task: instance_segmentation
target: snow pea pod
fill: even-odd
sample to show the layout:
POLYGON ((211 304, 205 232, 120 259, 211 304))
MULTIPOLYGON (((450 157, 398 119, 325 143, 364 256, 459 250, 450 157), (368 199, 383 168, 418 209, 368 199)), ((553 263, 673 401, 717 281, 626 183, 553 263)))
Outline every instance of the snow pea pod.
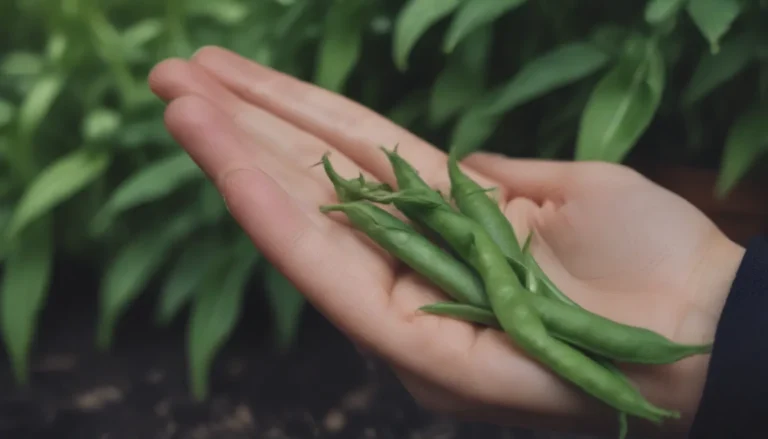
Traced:
POLYGON ((421 220, 446 240, 467 263, 476 270, 483 282, 492 310, 504 332, 528 354, 589 394, 622 412, 646 419, 658 425, 667 417, 677 418, 681 415, 677 412, 657 407, 645 399, 624 379, 572 346, 549 335, 544 324, 530 302, 532 295, 524 288, 499 247, 478 223, 458 212, 442 207, 433 207, 426 203, 420 206, 416 197, 411 197, 404 202, 420 216, 421 220))

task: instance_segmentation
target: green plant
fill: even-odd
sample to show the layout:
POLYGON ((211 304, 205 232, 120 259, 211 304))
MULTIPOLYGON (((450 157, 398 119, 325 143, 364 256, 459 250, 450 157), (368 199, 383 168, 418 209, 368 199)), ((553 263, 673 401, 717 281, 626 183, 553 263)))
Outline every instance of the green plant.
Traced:
POLYGON ((156 63, 168 57, 187 57, 204 44, 221 45, 263 63, 301 77, 317 76, 317 81, 330 88, 341 87, 359 56, 359 35, 348 29, 339 35, 337 23, 356 23, 361 34, 370 15, 383 13, 375 2, 250 2, 231 0, 213 3, 200 0, 128 1, 67 0, 55 3, 21 0, 0 5, 0 24, 9 36, 0 42, 0 232, 0 253, 4 269, 0 299, 2 336, 19 383, 28 382, 28 362, 36 334, 37 320, 49 294, 54 257, 84 260, 95 267, 101 278, 99 316, 95 342, 104 352, 111 347, 121 318, 154 278, 160 281, 155 323, 168 326, 188 306, 190 311, 188 346, 192 392, 197 398, 205 398, 211 362, 238 322, 243 295, 252 279, 260 279, 272 309, 274 342, 279 349, 291 348, 304 304, 303 296, 263 259, 227 213, 220 196, 193 161, 175 143, 163 126, 164 105, 148 89, 145 76, 156 63), (318 49, 319 61, 305 62, 304 51, 318 49))
POLYGON ((243 290, 257 279, 273 309, 275 345, 287 350, 294 339, 304 301, 294 287, 258 255, 228 215, 217 191, 170 137, 163 124, 164 105, 149 92, 145 77, 154 64, 168 57, 187 57, 203 45, 220 45, 253 60, 346 95, 382 113, 438 145, 461 153, 482 147, 517 155, 621 160, 640 151, 667 160, 698 162, 722 169, 719 194, 724 195, 765 155, 767 130, 762 122, 768 85, 768 40, 760 24, 766 19, 766 1, 686 0, 588 4, 576 1, 474 0, 360 0, 224 0, 212 3, 202 0, 65 0, 58 2, 14 0, 0 3, 0 111, 0 261, 4 269, 0 299, 0 330, 19 382, 27 382, 27 363, 36 335, 37 319, 51 288, 51 266, 56 258, 85 260, 102 279, 97 341, 102 349, 110 347, 121 317, 154 278, 160 281, 155 323, 167 325, 189 307, 191 313, 188 345, 194 394, 204 397, 208 367, 238 319, 243 290), (241 265, 218 266, 237 250, 247 254, 241 265), (623 115, 615 124, 605 123, 607 116, 623 115))
POLYGON ((460 155, 483 147, 525 155, 524 144, 530 144, 527 153, 544 157, 569 156, 579 160, 625 161, 635 149, 667 157, 681 156, 686 160, 705 158, 710 165, 721 168, 716 194, 724 197, 768 151, 767 128, 755 122, 765 114, 768 36, 762 25, 768 15, 768 2, 743 0, 652 0, 627 4, 604 2, 594 8, 581 2, 467 0, 441 3, 440 9, 430 9, 430 0, 409 0, 396 19, 393 58, 403 70, 417 51, 421 59, 427 51, 442 51, 449 58, 425 99, 445 104, 429 106, 429 127, 454 122, 447 144, 460 155), (470 91, 465 94, 448 89, 445 84, 458 80, 470 91), (496 48, 483 35, 494 30, 493 42, 504 48, 496 48), (707 137, 703 135, 704 120, 708 127, 707 137), (576 144, 572 150, 566 149, 571 140, 576 144), (417 44, 420 38, 431 43, 417 44))

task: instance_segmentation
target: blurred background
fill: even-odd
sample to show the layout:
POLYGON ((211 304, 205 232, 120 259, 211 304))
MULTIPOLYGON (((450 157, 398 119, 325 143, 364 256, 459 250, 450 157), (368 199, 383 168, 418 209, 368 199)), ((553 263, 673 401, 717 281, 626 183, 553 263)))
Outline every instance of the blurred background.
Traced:
POLYGON ((166 132, 163 121, 164 104, 150 93, 145 78, 154 64, 168 57, 188 57, 202 45, 220 45, 255 61, 345 95, 389 117, 442 149, 489 150, 512 156, 623 162, 695 203, 738 242, 767 230, 768 210, 766 194, 768 134, 768 0, 653 0, 637 2, 548 0, 0 0, 0 335, 0 437, 7 438, 440 438, 565 438, 570 436, 458 422, 429 413, 415 403, 384 366, 362 354, 302 300, 302 296, 258 254, 228 214, 217 192, 166 132))

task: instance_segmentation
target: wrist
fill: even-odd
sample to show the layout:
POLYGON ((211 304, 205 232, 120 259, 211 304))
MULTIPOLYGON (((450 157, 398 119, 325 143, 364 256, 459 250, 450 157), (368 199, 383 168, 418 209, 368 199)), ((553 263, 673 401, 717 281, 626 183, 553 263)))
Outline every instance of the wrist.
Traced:
POLYGON ((746 248, 721 235, 714 239, 709 250, 706 255, 699 272, 694 278, 697 291, 692 293, 692 310, 699 315, 702 320, 702 335, 705 339, 712 340, 735 278, 743 259, 746 248))
MULTIPOLYGON (((702 343, 713 342, 724 307, 745 252, 745 248, 720 234, 711 240, 708 250, 703 253, 702 259, 687 288, 690 292, 689 296, 688 311, 680 323, 677 335, 683 340, 702 343)), ((680 393, 678 403, 683 415, 680 423, 684 431, 689 428, 698 409, 706 381, 711 355, 690 357, 679 364, 681 380, 685 382, 686 391, 680 393)))

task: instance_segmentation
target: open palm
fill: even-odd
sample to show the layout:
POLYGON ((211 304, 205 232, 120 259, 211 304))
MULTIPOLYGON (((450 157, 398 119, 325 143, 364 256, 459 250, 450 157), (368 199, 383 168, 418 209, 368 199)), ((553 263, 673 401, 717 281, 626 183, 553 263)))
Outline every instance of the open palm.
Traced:
MULTIPOLYGON (((395 184, 388 160, 378 147, 399 144, 399 151, 431 185, 444 191, 449 187, 444 153, 375 113, 340 96, 279 73, 218 48, 204 48, 189 61, 174 59, 158 64, 149 78, 153 91, 169 103, 165 116, 169 131, 219 188, 232 214, 262 253, 304 293, 310 302, 354 342, 388 361, 414 396, 426 407, 464 417, 520 426, 591 431, 614 430, 614 414, 523 354, 501 332, 414 311, 421 305, 446 298, 432 286, 406 269, 343 222, 319 212, 318 206, 338 201, 322 167, 312 167, 328 151, 335 168, 344 176, 355 177, 360 171, 369 179, 395 184)), ((531 230, 535 232, 532 250, 543 268, 565 293, 588 309, 623 322, 648 327, 682 342, 699 341, 712 338, 722 299, 730 280, 720 267, 715 275, 710 269, 726 263, 732 275, 741 249, 726 239, 709 220, 689 204, 622 167, 597 163, 566 163, 510 159, 478 153, 463 162, 466 172, 484 186, 497 186, 507 214, 521 237, 531 230)), ((683 429, 695 410, 706 367, 707 356, 689 358, 671 366, 624 369, 653 403, 685 413, 679 427, 683 429)))

